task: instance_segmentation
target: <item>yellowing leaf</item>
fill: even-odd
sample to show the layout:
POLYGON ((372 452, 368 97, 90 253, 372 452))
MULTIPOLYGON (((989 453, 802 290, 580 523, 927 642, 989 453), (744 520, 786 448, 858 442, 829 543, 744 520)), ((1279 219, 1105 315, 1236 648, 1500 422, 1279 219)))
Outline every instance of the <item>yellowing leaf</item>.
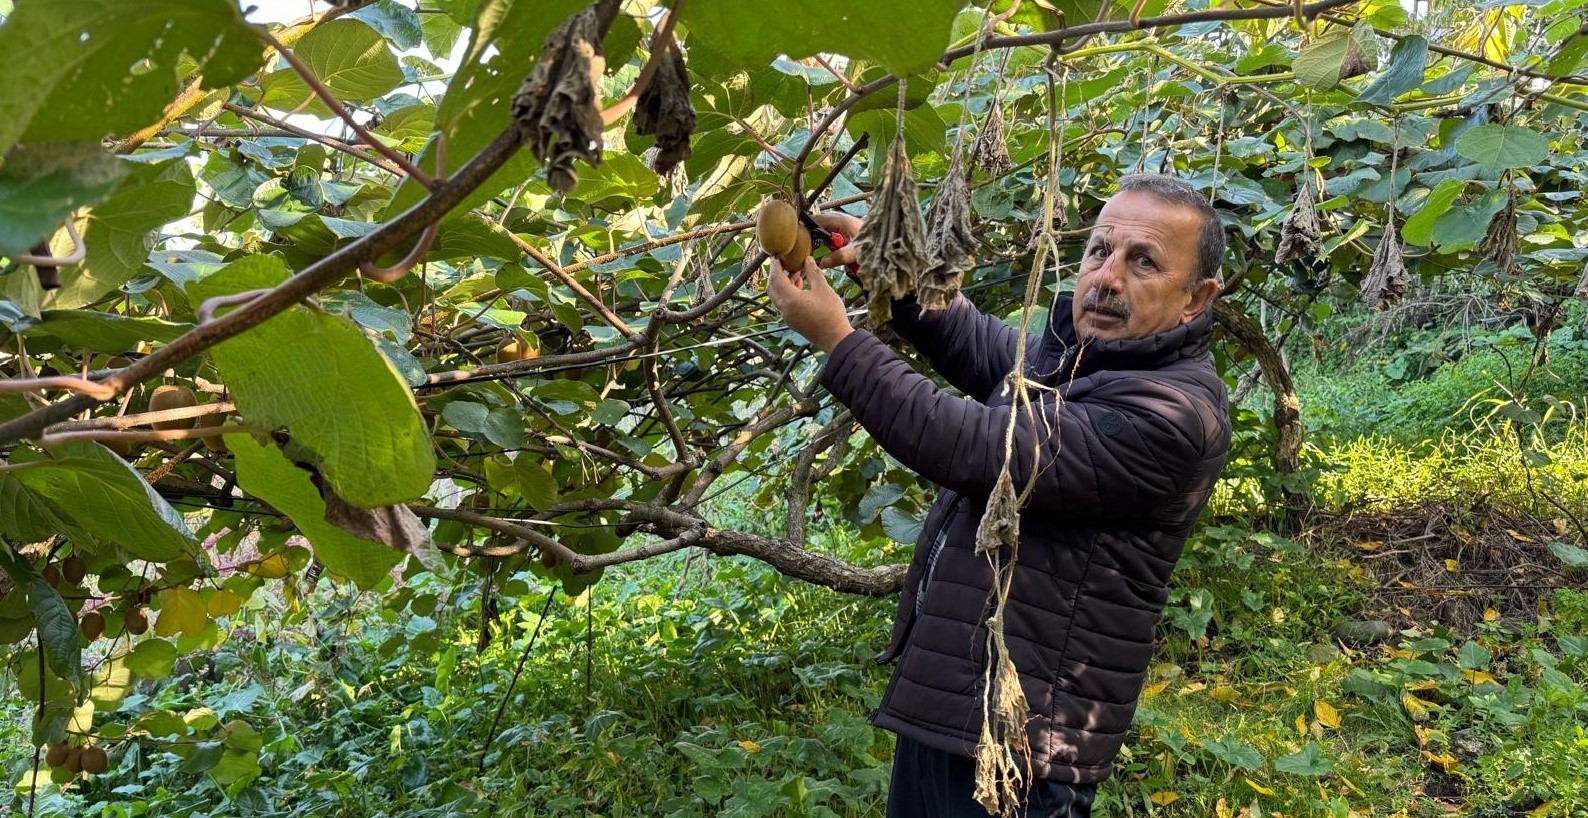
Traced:
POLYGON ((1229 805, 1226 799, 1221 797, 1216 803, 1215 808, 1215 818, 1234 818, 1234 813, 1232 809, 1229 805))
POLYGON ((241 599, 235 592, 228 589, 220 589, 212 594, 207 601, 206 606, 208 615, 212 617, 228 616, 237 612, 241 605, 241 599))
POLYGON ((753 754, 761 752, 761 746, 756 742, 752 740, 742 740, 738 742, 739 746, 747 752, 753 754))
POLYGON ((1464 680, 1473 685, 1482 684, 1498 684, 1497 678, 1487 672, 1479 670, 1468 670, 1463 672, 1463 676, 1464 680))
POLYGON ((1422 753, 1428 760, 1440 766, 1443 771, 1449 773, 1461 764, 1458 759, 1448 754, 1438 754, 1425 751, 1422 753))
POLYGON ((1506 529, 1506 532, 1516 541, 1524 543, 1536 543, 1536 540, 1521 533, 1513 529, 1506 529))
POLYGON ((1179 799, 1179 795, 1173 791, 1160 791, 1151 794, 1150 801, 1154 804, 1162 806, 1171 804, 1175 802, 1179 799))
POLYGON ((1430 716, 1430 709, 1434 704, 1408 693, 1402 695, 1403 705, 1410 717, 1415 721, 1426 721, 1430 716))
POLYGON ((1270 796, 1274 795, 1274 791, 1256 782, 1250 778, 1244 778, 1245 783, 1255 791, 1261 795, 1270 796))
POLYGON ((1492 608, 1487 608, 1483 613, 1483 620, 1486 622, 1492 622, 1496 621, 1501 617, 1498 611, 1492 608))
POLYGON ((1204 683, 1198 682, 1194 682, 1184 685, 1179 691, 1179 695, 1187 695, 1202 691, 1207 687, 1204 683))
POLYGON ((208 617, 205 602, 197 592, 189 588, 173 588, 159 592, 160 613, 155 625, 155 632, 162 637, 169 637, 180 633, 194 637, 201 632, 208 621, 208 617))
POLYGON ((1444 562, 1445 568, 1447 572, 1454 573, 1459 570, 1459 564, 1457 560, 1453 559, 1446 559, 1444 562))
POLYGON ((1170 682, 1166 680, 1151 685, 1144 689, 1142 694, 1144 698, 1151 698, 1156 696, 1163 692, 1168 686, 1170 682))
POLYGON ((1209 691, 1209 696, 1217 701, 1225 703, 1232 703, 1238 701, 1242 698, 1240 692, 1231 686, 1220 685, 1209 691))
POLYGON ((1557 534, 1563 536, 1568 533, 1568 522, 1563 518, 1556 518, 1551 521, 1551 524, 1557 534))
POLYGON ((1324 725, 1332 729, 1338 729, 1340 726, 1340 716, 1337 710, 1327 702, 1321 699, 1314 702, 1314 714, 1318 721, 1324 725))
POLYGON ((1309 732, 1308 727, 1308 723, 1306 717, 1302 715, 1297 715, 1295 723, 1297 734, 1305 734, 1309 732))
POLYGON ((1353 544, 1356 549, 1366 552, 1375 552, 1383 549, 1384 545, 1383 541, 1371 540, 1359 541, 1353 544))
POLYGON ((1531 818, 1543 818, 1553 813, 1557 802, 1552 800, 1543 803, 1531 810, 1528 814, 1531 818))

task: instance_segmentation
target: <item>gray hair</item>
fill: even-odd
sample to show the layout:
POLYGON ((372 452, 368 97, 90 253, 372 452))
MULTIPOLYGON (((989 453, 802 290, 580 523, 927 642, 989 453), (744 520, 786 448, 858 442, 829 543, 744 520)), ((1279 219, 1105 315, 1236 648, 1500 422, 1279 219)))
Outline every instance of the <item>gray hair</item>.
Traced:
POLYGON ((1172 176, 1156 174, 1137 174, 1121 177, 1118 182, 1117 193, 1136 191, 1146 193, 1167 204, 1185 207, 1194 210, 1202 220, 1197 242, 1198 268, 1187 288, 1207 279, 1217 279, 1226 251, 1226 240, 1222 223, 1217 213, 1205 197, 1187 183, 1172 176))

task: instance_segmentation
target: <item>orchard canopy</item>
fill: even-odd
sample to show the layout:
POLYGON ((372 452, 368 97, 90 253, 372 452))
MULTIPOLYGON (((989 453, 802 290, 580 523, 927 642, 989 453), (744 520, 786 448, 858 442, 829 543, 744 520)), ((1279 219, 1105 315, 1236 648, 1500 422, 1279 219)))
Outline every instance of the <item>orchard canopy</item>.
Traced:
MULTIPOLYGON (((763 560, 789 576, 873 596, 897 589, 902 565, 857 566, 807 547, 806 524, 824 515, 867 537, 912 543, 930 489, 886 457, 814 383, 821 360, 768 311, 751 217, 766 198, 863 215, 890 149, 901 140, 928 215, 960 194, 975 238, 960 287, 985 311, 1036 321, 1068 282, 1087 225, 1121 174, 1170 172, 1208 193, 1231 234, 1216 354, 1231 384, 1262 379, 1273 409, 1246 421, 1236 459, 1272 498, 1298 489, 1299 411, 1278 343, 1358 301, 1388 311, 1405 292, 1442 291, 1522 314, 1541 332, 1584 287, 1588 0, 1509 2, 1057 0, 763 0, 396 0, 269 4, 309 15, 283 23, 229 0, 0 0, 0 639, 41 703, 38 740, 57 741, 86 701, 111 711, 132 679, 166 675, 177 655, 217 644, 226 618, 257 591, 327 579, 385 593, 416 572, 475 572, 485 593, 526 568, 574 594, 627 563, 691 547, 763 560), (740 531, 712 519, 724 493, 755 503, 775 525, 740 531)), ((839 283, 863 323, 865 296, 854 282, 839 283)), ((226 745, 246 761, 248 740, 226 745)))

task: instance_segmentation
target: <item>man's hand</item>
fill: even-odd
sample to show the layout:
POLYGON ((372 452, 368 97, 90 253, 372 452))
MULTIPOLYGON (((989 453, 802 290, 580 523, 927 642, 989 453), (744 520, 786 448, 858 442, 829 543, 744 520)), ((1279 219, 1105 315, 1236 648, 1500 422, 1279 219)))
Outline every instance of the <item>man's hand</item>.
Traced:
POLYGON ((807 258, 803 270, 788 273, 776 259, 772 260, 767 289, 769 299, 790 327, 825 352, 830 352, 853 331, 842 299, 829 285, 823 272, 813 259, 807 258))

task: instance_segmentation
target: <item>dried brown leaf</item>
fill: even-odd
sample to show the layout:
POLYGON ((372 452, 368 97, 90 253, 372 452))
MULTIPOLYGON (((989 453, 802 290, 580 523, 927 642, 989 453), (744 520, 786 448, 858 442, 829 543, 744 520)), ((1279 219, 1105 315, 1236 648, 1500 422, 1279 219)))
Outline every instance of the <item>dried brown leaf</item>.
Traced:
POLYGON ((527 144, 533 155, 547 166, 548 181, 555 190, 566 193, 578 183, 574 162, 578 158, 593 166, 600 164, 603 146, 603 126, 598 89, 605 65, 601 42, 619 4, 610 0, 599 0, 569 18, 546 37, 541 58, 512 101, 512 115, 516 125, 524 130, 527 144))
POLYGON ((975 237, 971 227, 971 197, 962 160, 956 156, 935 194, 927 213, 926 243, 927 251, 932 260, 931 266, 922 274, 917 287, 918 300, 923 309, 932 310, 946 308, 959 291, 965 273, 974 266, 975 237))
POLYGON ((1302 176, 1292 210, 1283 223, 1276 255, 1276 263, 1282 263, 1295 259, 1311 260, 1317 257, 1322 248, 1321 228, 1316 208, 1310 179, 1302 176))
POLYGON ((1397 228, 1392 215, 1386 222, 1383 235, 1375 251, 1374 258, 1368 276, 1362 280, 1361 294, 1365 303, 1374 310, 1381 311, 1397 302, 1409 286, 1410 279, 1404 263, 1403 252, 1397 228))
POLYGON ((971 169, 979 169, 991 175, 999 175, 1008 171, 1012 166, 1012 161, 1008 151, 1005 135, 1004 120, 1000 106, 995 103, 991 107, 976 135, 971 152, 971 169))
POLYGON ((690 86, 685 59, 676 44, 668 44, 667 52, 652 79, 639 96, 635 113, 636 133, 656 136, 657 154, 652 165, 659 174, 666 175, 691 155, 690 140, 696 126, 696 115, 690 99, 690 86))
POLYGON ((1517 192, 1513 187, 1509 192, 1506 205, 1493 217, 1487 227, 1485 235, 1476 248, 1482 256, 1492 261, 1506 274, 1513 274, 1517 272, 1516 258, 1519 240, 1517 226, 1517 192))
POLYGON ((910 294, 915 289, 916 281, 932 262, 926 250, 918 193, 911 164, 901 135, 894 140, 884 164, 880 184, 874 194, 869 215, 857 236, 863 281, 869 296, 868 305, 873 325, 880 327, 890 318, 892 301, 910 294))

